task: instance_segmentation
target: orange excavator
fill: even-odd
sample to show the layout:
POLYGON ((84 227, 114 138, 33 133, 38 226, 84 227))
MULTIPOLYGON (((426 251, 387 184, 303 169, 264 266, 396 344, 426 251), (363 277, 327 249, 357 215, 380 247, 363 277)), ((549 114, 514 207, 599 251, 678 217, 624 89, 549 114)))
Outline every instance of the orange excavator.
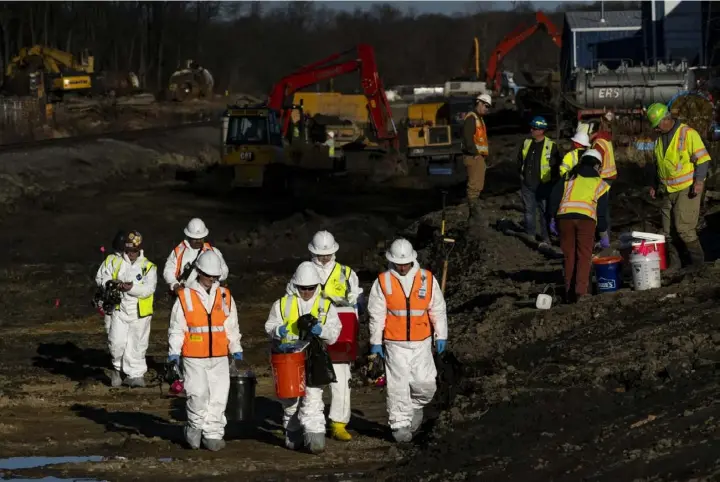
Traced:
MULTIPOLYGON (((504 57, 516 47, 527 39, 537 31, 542 30, 546 32, 559 49, 562 45, 561 32, 551 21, 546 15, 541 12, 536 12, 535 17, 536 23, 530 26, 524 25, 520 25, 507 35, 497 44, 490 55, 484 77, 488 89, 498 93, 501 87, 502 72, 499 68, 504 57)), ((469 64, 469 70, 479 79, 484 78, 481 74, 479 41, 475 36, 469 64)))

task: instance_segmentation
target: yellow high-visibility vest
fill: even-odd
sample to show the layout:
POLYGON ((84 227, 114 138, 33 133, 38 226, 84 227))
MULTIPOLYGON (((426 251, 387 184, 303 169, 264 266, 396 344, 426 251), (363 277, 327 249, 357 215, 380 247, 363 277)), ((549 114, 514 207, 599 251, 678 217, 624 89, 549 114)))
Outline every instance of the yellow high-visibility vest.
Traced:
POLYGON ((341 265, 340 263, 336 263, 330 275, 325 283, 322 287, 322 292, 325 297, 331 297, 346 298, 349 288, 349 280, 351 271, 350 267, 341 265))
POLYGON ((617 177, 617 172, 612 142, 605 139, 596 139, 593 145, 599 145, 603 151, 602 169, 601 167, 600 175, 602 179, 607 179, 617 177))
MULTIPOLYGON (((555 144, 553 141, 546 137, 544 137, 543 150, 541 157, 540 182, 545 183, 551 181, 552 170, 550 162, 552 149, 555 144)), ((534 139, 525 139, 522 152, 523 163, 526 160, 530 147, 534 139)))
POLYGON ((684 124, 680 124, 667 147, 662 146, 662 137, 657 138, 654 151, 657 167, 658 176, 668 193, 678 192, 691 186, 694 178, 695 165, 700 165, 711 160, 708 152, 697 131, 684 124))
MULTIPOLYGON (((153 314, 153 310, 154 294, 151 294, 150 296, 138 299, 138 316, 142 318, 153 314)), ((122 262, 122 258, 116 255, 109 255, 106 262, 110 262, 113 268, 112 279, 117 280, 122 262)), ((145 258, 141 270, 144 278, 147 274, 155 265, 145 258)), ((119 310, 119 305, 115 307, 119 310)))
MULTIPOLYGON (((300 317, 297 295, 287 295, 281 298, 280 305, 280 310, 283 321, 288 331, 286 337, 282 339, 282 343, 290 343, 299 339, 299 331, 297 322, 300 317)), ((310 314, 317 318, 320 324, 324 325, 331 303, 329 300, 321 296, 317 296, 312 307, 310 314)))
POLYGON ((580 148, 574 149, 569 152, 564 156, 559 169, 560 175, 565 178, 569 172, 577 165, 581 156, 581 152, 586 150, 585 146, 580 148))
POLYGON ((557 215, 574 213, 586 215, 597 222, 597 204, 600 197, 610 190, 610 186, 599 177, 588 177, 576 176, 566 181, 564 193, 557 215))

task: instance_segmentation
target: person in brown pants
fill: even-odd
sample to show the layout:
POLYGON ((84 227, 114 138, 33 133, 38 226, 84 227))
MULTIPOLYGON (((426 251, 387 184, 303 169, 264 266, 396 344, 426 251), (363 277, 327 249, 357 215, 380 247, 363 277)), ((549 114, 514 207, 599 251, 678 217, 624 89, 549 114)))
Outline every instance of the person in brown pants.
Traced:
MULTIPOLYGON (((564 268, 566 295, 566 301, 571 302, 588 294, 588 287, 596 227, 602 233, 608 228, 606 219, 609 185, 599 176, 602 163, 602 156, 597 150, 589 149, 583 155, 579 163, 570 173, 568 179, 555 185, 551 195, 551 212, 556 212, 557 226, 554 218, 550 226, 551 232, 556 235, 559 227, 560 244, 564 257, 564 268)), ((609 247, 609 238, 605 234, 601 240, 601 248, 609 247)))
POLYGON ((467 199, 469 211, 469 222, 479 223, 481 215, 479 207, 478 199, 484 187, 486 166, 486 159, 489 153, 487 133, 483 117, 487 113, 492 101, 489 94, 481 94, 475 100, 474 110, 467 115, 464 120, 462 149, 463 153, 463 162, 467 170, 467 199))

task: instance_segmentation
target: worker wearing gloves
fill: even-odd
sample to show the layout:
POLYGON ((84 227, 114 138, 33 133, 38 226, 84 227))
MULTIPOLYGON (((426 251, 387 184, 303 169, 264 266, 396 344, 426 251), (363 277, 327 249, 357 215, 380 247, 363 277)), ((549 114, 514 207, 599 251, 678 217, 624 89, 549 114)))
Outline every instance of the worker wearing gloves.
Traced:
POLYGON ((549 245, 550 240, 548 232, 549 217, 547 210, 547 203, 552 188, 553 174, 553 170, 557 171, 560 161, 560 155, 556 144, 545 135, 548 125, 543 117, 538 116, 532 119, 530 127, 531 138, 525 140, 518 154, 518 165, 521 181, 521 194, 524 207, 525 232, 534 242, 536 227, 536 212, 539 208, 541 216, 541 245, 549 245))
POLYGON ((469 222, 481 223, 481 214, 479 204, 479 197, 484 188, 486 167, 486 161, 489 151, 487 132, 483 117, 488 111, 493 101, 489 94, 481 94, 475 100, 475 106, 473 111, 467 114, 464 121, 462 151, 463 149, 463 161, 467 171, 467 188, 466 192, 469 212, 469 222))
POLYGON ((112 387, 117 387, 124 383, 131 387, 145 387, 144 376, 147 370, 145 355, 148 347, 155 289, 157 284, 157 267, 145 257, 142 248, 143 237, 136 231, 130 231, 125 238, 122 257, 111 254, 100 267, 96 276, 97 286, 105 286, 107 282, 117 283, 122 294, 121 303, 112 310, 108 333, 108 341, 113 367, 110 379, 112 387), (122 376, 123 372, 127 376, 123 383, 122 376))
POLYGON ((579 159, 590 146, 590 142, 588 134, 579 130, 571 139, 572 143, 572 149, 568 152, 567 152, 563 158, 559 168, 559 173, 562 178, 567 178, 570 172, 578 163, 579 159))
POLYGON ((372 286, 368 301, 371 353, 383 357, 385 361, 387 388, 387 406, 390 427, 396 442, 409 442, 422 423, 424 406, 432 400, 436 390, 436 369, 433 358, 432 345, 434 335, 437 352, 441 353, 445 350, 448 336, 446 306, 442 291, 435 277, 417 263, 417 254, 410 242, 404 239, 396 239, 385 256, 390 263, 388 270, 381 274, 372 286))
POLYGON ((167 259, 163 272, 163 276, 171 292, 177 294, 185 286, 196 279, 197 274, 194 265, 197 261, 201 253, 212 250, 219 256, 221 267, 220 282, 225 281, 229 275, 229 270, 219 250, 204 240, 210 233, 203 221, 198 218, 192 218, 184 230, 186 239, 172 250, 167 259))
MULTIPOLYGON (((292 294, 287 294, 273 304, 265 325, 265 330, 269 337, 284 344, 292 343, 298 340, 299 334, 297 322, 300 317, 309 313, 319 321, 311 331, 328 345, 336 342, 342 328, 337 312, 331 302, 321 295, 321 280, 317 270, 312 262, 307 261, 300 264, 292 279, 292 294)), ((322 387, 306 387, 303 399, 294 398, 281 400, 284 409, 283 424, 285 431, 285 446, 292 451, 306 446, 315 454, 322 453, 325 448, 325 426, 324 405, 322 397, 323 391, 322 387)))
POLYGON ((184 433, 187 443, 194 449, 198 449, 202 443, 208 450, 217 451, 225 447, 223 438, 226 421, 225 412, 230 386, 229 353, 235 361, 243 359, 236 304, 229 290, 218 285, 223 269, 222 259, 213 251, 209 250, 200 255, 196 266, 197 278, 190 282, 180 291, 172 309, 168 334, 169 338, 169 362, 178 363, 182 355, 186 398, 187 422, 184 433))
MULTIPOLYGON (((330 232, 326 231, 319 231, 313 237, 307 248, 312 255, 311 262, 317 271, 321 281, 321 294, 336 306, 356 306, 362 293, 356 273, 349 267, 336 262, 335 253, 339 250, 339 246, 330 232)), ((352 438, 346 427, 351 417, 350 388, 350 363, 333 363, 337 380, 330 385, 331 391, 331 404, 329 416, 331 424, 330 436, 341 441, 348 441, 352 438)), ((295 288, 292 279, 288 284, 286 290, 288 295, 294 294, 295 288)))
MULTIPOLYGON (((617 171, 612 140, 611 123, 614 117, 612 112, 607 112, 600 120, 599 130, 590 138, 592 143, 591 148, 596 150, 602 155, 602 165, 600 173, 601 178, 611 187, 613 182, 617 177, 617 171)), ((610 211, 609 192, 608 194, 607 211, 605 216, 607 223, 607 233, 601 234, 609 234, 610 226, 610 211)))
MULTIPOLYGON (((112 266, 116 266, 116 263, 120 263, 124 253, 126 236, 129 233, 125 230, 121 229, 116 234, 112 243, 112 253, 108 255, 104 261, 108 268, 112 272, 112 266)), ((104 313, 104 322, 106 333, 109 335, 112 319, 112 312, 108 313, 104 313)), ((96 276, 96 284, 99 286, 103 284, 96 276)))
MULTIPOLYGON (((578 165, 570 172, 568 179, 555 185, 551 197, 551 209, 556 212, 557 226, 559 228, 560 246, 564 256, 564 267, 566 298, 568 302, 587 295, 588 291, 592 252, 594 244, 596 228, 601 232, 607 230, 605 216, 609 187, 600 176, 602 157, 598 151, 591 149, 584 153, 578 165)), ((606 233, 601 239, 601 248, 609 248, 609 239, 606 233)), ((554 219, 550 226, 556 236, 558 234, 554 219)))
POLYGON ((680 257, 671 234, 676 233, 687 249, 693 268, 701 267, 704 262, 704 253, 696 232, 700 211, 701 197, 710 163, 710 156, 698 132, 690 127, 672 118, 666 105, 657 103, 650 106, 647 114, 651 127, 659 133, 655 146, 654 153, 656 164, 656 177, 654 186, 650 188, 650 195, 654 200, 659 192, 664 196, 662 211, 662 223, 663 233, 667 240, 671 267, 680 268, 680 257))

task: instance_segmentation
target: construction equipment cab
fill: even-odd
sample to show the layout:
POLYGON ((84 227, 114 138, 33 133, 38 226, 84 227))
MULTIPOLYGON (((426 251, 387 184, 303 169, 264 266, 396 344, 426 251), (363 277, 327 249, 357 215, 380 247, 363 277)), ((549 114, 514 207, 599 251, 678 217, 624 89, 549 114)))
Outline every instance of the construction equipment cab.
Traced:
POLYGON ((263 186, 266 167, 271 164, 285 164, 285 158, 281 128, 278 112, 263 105, 245 106, 229 106, 223 115, 221 158, 221 166, 233 168, 233 185, 240 187, 259 187, 263 186))

